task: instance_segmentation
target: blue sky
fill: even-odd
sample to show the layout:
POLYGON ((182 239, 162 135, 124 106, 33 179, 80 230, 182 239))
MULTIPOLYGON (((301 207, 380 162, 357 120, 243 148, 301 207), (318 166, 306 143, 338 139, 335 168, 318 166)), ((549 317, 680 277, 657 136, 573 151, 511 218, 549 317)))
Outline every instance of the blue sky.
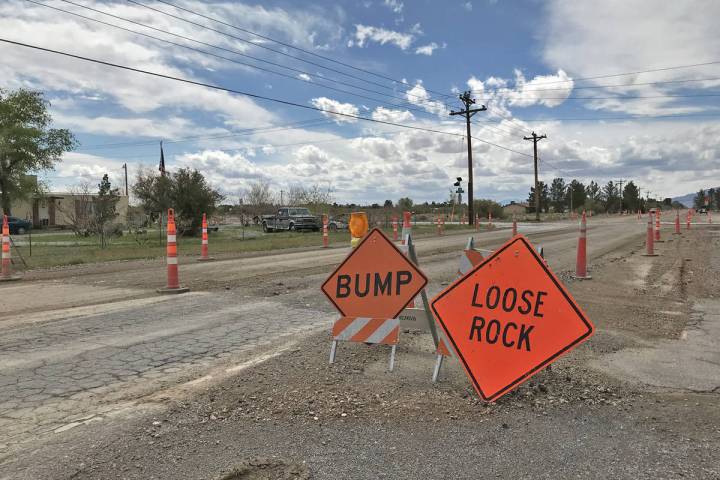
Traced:
POLYGON ((720 93, 720 63, 611 77, 607 75, 720 61, 720 41, 713 23, 720 13, 720 3, 709 1, 658 7, 654 1, 430 1, 368 0, 364 2, 176 2, 187 9, 365 70, 361 71, 309 55, 152 0, 133 2, 37 0, 44 4, 214 53, 215 57, 86 20, 23 0, 8 0, 0 6, 0 37, 335 111, 444 132, 440 134, 339 117, 108 68, 0 43, 0 88, 25 86, 46 91, 57 126, 73 129, 82 145, 45 178, 54 190, 65 190, 85 181, 95 185, 106 171, 116 183, 121 183, 123 162, 128 164, 131 180, 140 167, 157 169, 159 140, 164 140, 167 168, 195 167, 232 201, 241 199, 252 181, 268 181, 276 192, 298 185, 322 185, 340 202, 376 202, 408 196, 418 201, 445 201, 455 176, 468 176, 463 120, 447 114, 458 106, 456 92, 469 89, 488 107, 473 124, 476 196, 501 201, 525 199, 532 180, 532 145, 521 138, 534 130, 549 135, 540 145, 541 178, 549 182, 555 175, 587 181, 632 180, 654 195, 676 196, 718 183, 718 97, 702 96, 720 93), (290 79, 236 63, 244 62, 282 73, 290 79))

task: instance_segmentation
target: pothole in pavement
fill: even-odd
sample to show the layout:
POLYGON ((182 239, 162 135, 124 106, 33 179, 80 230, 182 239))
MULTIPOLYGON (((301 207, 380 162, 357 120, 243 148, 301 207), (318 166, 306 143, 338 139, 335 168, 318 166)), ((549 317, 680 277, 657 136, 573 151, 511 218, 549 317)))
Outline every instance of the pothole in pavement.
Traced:
POLYGON ((306 480, 310 478, 309 471, 304 464, 292 462, 287 462, 280 460, 257 459, 244 462, 230 471, 214 479, 219 480, 306 480))

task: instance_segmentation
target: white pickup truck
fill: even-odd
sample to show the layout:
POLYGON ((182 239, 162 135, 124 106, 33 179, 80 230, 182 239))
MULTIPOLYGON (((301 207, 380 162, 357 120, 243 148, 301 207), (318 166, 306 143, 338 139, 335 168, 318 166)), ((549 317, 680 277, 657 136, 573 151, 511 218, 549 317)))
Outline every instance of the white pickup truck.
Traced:
POLYGON ((280 207, 276 215, 265 215, 261 217, 263 232, 270 232, 283 230, 294 231, 306 230, 319 231, 320 227, 320 222, 318 218, 312 214, 307 208, 301 207, 280 207))

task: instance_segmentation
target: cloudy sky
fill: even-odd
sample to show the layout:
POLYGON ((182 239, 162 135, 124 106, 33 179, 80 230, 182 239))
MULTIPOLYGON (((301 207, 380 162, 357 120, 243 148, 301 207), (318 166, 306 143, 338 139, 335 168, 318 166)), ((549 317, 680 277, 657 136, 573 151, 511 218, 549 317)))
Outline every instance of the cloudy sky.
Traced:
POLYGON ((716 25, 720 3, 711 0, 660 4, 651 0, 579 1, 419 0, 211 2, 184 1, 3 0, 0 4, 0 37, 335 112, 350 114, 344 117, 121 70, 0 42, 0 89, 28 87, 45 91, 57 126, 72 129, 82 144, 45 177, 55 191, 86 181, 96 183, 105 172, 120 184, 123 164, 128 163, 131 180, 141 166, 156 169, 162 139, 168 169, 190 166, 199 170, 232 201, 237 201, 253 180, 267 179, 276 192, 294 185, 318 185, 331 189, 337 202, 375 202, 407 196, 417 201, 444 201, 456 176, 468 177, 464 119, 448 114, 459 107, 457 93, 468 89, 487 110, 474 116, 473 139, 476 196, 501 201, 525 199, 532 179, 532 144, 521 139, 532 131, 549 136, 540 143, 540 178, 547 181, 557 176, 585 181, 634 180, 645 191, 661 197, 681 195, 719 183, 720 41, 716 25))

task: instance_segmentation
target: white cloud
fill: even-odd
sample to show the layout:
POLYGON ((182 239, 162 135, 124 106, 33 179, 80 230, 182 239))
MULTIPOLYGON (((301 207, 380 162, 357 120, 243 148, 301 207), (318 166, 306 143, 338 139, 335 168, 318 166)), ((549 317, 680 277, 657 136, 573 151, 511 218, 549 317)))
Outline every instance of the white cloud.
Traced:
POLYGON ((298 78, 308 82, 312 81, 312 79, 308 74, 302 73, 300 74, 298 74, 298 78))
POLYGON ((473 10, 473 6, 471 1, 468 1, 462 4, 462 5, 464 9, 468 11, 472 11, 473 10))
POLYGON ((414 87, 406 91, 405 95, 408 101, 424 109, 429 112, 442 116, 448 115, 449 111, 443 103, 432 99, 423 85, 419 80, 414 87))
POLYGON ((531 81, 526 81, 524 76, 521 71, 516 69, 515 88, 508 93, 509 100, 511 105, 523 107, 538 104, 551 108, 555 107, 563 103, 572 92, 574 85, 574 81, 562 70, 558 70, 557 75, 545 75, 535 76, 531 81), (547 88, 552 88, 552 95, 549 95, 547 91, 542 91, 547 88))
POLYGON ((398 14, 402 13, 404 6, 403 2, 398 0, 384 0, 384 5, 392 10, 393 12, 398 14))
POLYGON ((410 122, 416 120, 413 114, 407 110, 400 110, 390 109, 380 106, 372 112, 372 118, 376 120, 398 123, 405 123, 410 122))
MULTIPOLYGON (((544 34, 543 59, 551 66, 568 70, 575 78, 717 61, 720 50, 720 37, 717 33, 716 20, 720 14, 720 3, 712 0, 701 0, 690 5, 682 2, 670 3, 659 9, 653 0, 598 2, 592 3, 555 0, 546 3, 545 25, 540 30, 544 34), (589 25, 588 18, 599 19, 589 25)), ((720 65, 710 65, 700 68, 689 68, 591 80, 583 84, 607 85, 685 79, 720 77, 720 65)), ((665 113, 679 113, 685 111, 682 99, 659 98, 640 101, 588 101, 590 108, 640 114, 665 113)), ((718 80, 688 84, 640 85, 592 90, 593 96, 607 96, 611 94, 662 95, 689 88, 707 88, 720 86, 718 80)))
POLYGON ((341 115, 336 115, 330 112, 334 112, 346 115, 350 115, 359 116, 359 109, 354 105, 350 103, 342 103, 336 100, 325 97, 318 97, 311 100, 312 105, 323 110, 330 111, 321 113, 325 116, 334 119, 336 123, 353 123, 357 121, 357 119, 341 115))
POLYGON ((446 48, 446 43, 441 46, 434 42, 430 42, 432 43, 416 48, 415 53, 421 55, 431 56, 437 48, 446 48))
MULTIPOLYGON (((368 26, 356 23, 355 28, 354 41, 350 40, 347 46, 353 46, 364 47, 371 42, 377 43, 381 45, 392 44, 403 50, 409 48, 415 39, 414 33, 403 33, 386 29, 381 27, 368 26)), ((419 26, 412 28, 417 32, 419 26)))

